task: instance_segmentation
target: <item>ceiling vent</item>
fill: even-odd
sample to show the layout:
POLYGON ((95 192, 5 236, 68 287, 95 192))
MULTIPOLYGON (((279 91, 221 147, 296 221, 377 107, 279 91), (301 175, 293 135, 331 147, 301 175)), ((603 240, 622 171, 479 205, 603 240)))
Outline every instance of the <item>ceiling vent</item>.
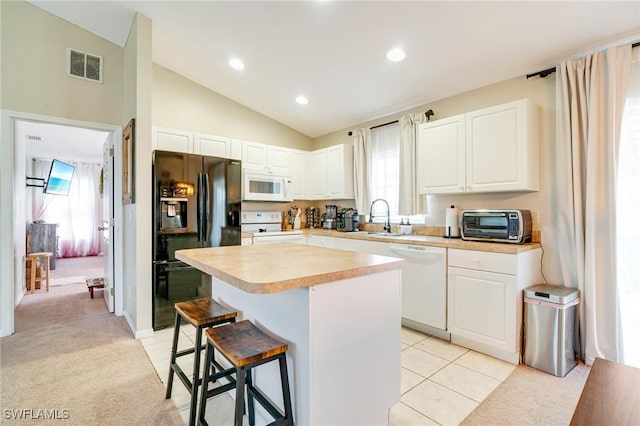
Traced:
POLYGON ((95 82, 102 83, 102 64, 103 58, 100 56, 69 48, 67 50, 67 75, 95 82))
POLYGON ((43 139, 39 136, 30 135, 26 135, 26 138, 27 142, 41 142, 42 140, 43 139))

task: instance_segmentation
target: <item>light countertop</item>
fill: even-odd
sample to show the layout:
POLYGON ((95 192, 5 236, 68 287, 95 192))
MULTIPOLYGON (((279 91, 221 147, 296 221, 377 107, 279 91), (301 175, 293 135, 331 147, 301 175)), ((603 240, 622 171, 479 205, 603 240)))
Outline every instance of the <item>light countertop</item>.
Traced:
POLYGON ((176 250, 176 258, 212 276, 220 279, 246 292, 260 294, 275 293, 384 271, 401 268, 405 260, 395 258, 291 243, 272 244, 176 250))
POLYGON ((476 242, 474 241, 466 241, 459 239, 449 239, 439 236, 413 235, 386 236, 382 237, 373 235, 366 232, 342 232, 317 228, 308 228, 303 230, 307 234, 318 235, 341 238, 357 239, 370 241, 428 246, 467 250, 481 251, 510 254, 516 254, 527 251, 536 249, 540 247, 540 243, 513 244, 509 243, 476 242))

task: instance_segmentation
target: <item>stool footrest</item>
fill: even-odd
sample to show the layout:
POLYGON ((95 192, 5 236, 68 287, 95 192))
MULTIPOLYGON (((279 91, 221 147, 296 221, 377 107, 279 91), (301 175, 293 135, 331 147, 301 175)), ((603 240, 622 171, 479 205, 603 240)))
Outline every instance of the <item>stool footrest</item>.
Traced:
POLYGON ((174 363, 173 362, 170 367, 178 377, 187 389, 191 389, 192 387, 192 382, 186 375, 182 369, 178 364, 174 363))
POLYGON ((286 420, 285 416, 268 400, 260 390, 252 385, 246 384, 247 393, 248 397, 254 397, 260 404, 275 420, 274 424, 281 420, 286 420))
MULTIPOLYGON (((176 358, 182 356, 191 354, 195 352, 195 347, 191 347, 193 348, 186 349, 179 351, 176 352, 176 358)), ((206 349, 206 345, 202 345, 201 348, 202 349, 206 349)))

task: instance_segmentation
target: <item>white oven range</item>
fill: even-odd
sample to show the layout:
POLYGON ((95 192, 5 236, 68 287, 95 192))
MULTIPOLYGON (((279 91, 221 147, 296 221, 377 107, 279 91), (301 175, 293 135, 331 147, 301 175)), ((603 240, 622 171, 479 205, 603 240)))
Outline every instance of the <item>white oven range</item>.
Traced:
POLYGON ((278 211, 247 211, 241 213, 241 232, 253 234, 253 244, 265 244, 283 242, 305 243, 303 232, 300 230, 281 230, 282 217, 282 213, 278 211))

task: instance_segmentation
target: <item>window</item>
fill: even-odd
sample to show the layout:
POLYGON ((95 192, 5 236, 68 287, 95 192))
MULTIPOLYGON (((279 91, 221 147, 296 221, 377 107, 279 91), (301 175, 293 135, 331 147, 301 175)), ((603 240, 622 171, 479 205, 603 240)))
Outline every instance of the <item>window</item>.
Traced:
POLYGON ((640 248, 640 193, 638 189, 640 185, 640 48, 634 48, 634 59, 628 93, 624 109, 618 158, 617 183, 617 239, 618 243, 617 252, 618 285, 620 309, 624 347, 624 363, 640 368, 640 330, 637 326, 640 322, 640 279, 640 266, 637 261, 640 248))
MULTIPOLYGON (((397 217, 398 212, 399 198, 400 136, 400 127, 398 123, 388 125, 371 129, 371 146, 372 150, 371 157, 372 164, 371 187, 371 201, 375 200, 379 198, 386 200, 389 204, 390 214, 397 217)), ((386 206, 382 203, 376 203, 375 207, 374 216, 381 216, 386 215, 386 206)))
MULTIPOLYGON (((425 224, 425 215, 421 214, 409 215, 399 213, 401 177, 401 168, 408 166, 401 163, 401 142, 402 136, 399 122, 370 129, 371 141, 370 145, 371 149, 370 164, 371 175, 369 180, 370 196, 371 201, 381 198, 387 201, 389 205, 391 223, 399 223, 403 220, 408 220, 413 224, 425 224)), ((386 206, 380 202, 375 204, 373 213, 375 222, 386 222, 386 206)))

